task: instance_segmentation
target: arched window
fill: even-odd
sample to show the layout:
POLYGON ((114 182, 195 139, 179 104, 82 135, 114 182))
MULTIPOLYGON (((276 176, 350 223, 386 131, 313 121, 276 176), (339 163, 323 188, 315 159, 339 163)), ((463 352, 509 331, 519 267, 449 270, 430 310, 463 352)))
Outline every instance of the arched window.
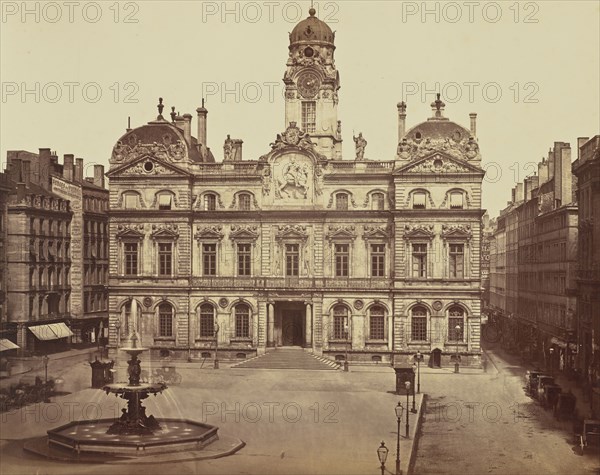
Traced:
POLYGON ((411 311, 411 341, 427 341, 427 311, 424 307, 420 306, 415 306, 411 311))
POLYGON ((214 307, 210 304, 203 304, 200 308, 200 337, 205 338, 214 337, 214 307))
POLYGON ((348 194, 343 192, 341 192, 336 194, 336 210, 348 210, 348 194))
POLYGON ((334 339, 348 339, 348 309, 343 305, 336 305, 333 310, 333 331, 334 329, 333 336, 334 339))
POLYGON ((164 337, 173 337, 173 310, 172 306, 168 303, 162 303, 159 307, 159 320, 158 324, 159 328, 159 336, 164 337))
POLYGON ((236 338, 249 338, 250 334, 250 310, 248 306, 244 304, 240 304, 235 307, 235 334, 236 338))
POLYGON ((454 306, 449 309, 448 324, 448 341, 463 341, 464 335, 464 311, 460 306, 454 306))
POLYGON ((239 205, 239 209, 242 210, 247 211, 251 210, 251 198, 250 194, 246 193, 241 193, 238 195, 239 205))
POLYGON ((369 315, 369 319, 370 339, 375 340, 385 340, 385 312, 383 307, 379 306, 375 306, 370 308, 369 315))
POLYGON ((378 192, 371 194, 372 206, 372 210, 383 210, 384 208, 384 194, 379 192, 378 192))
POLYGON ((157 194, 156 198, 159 210, 170 210, 172 209, 173 201, 173 196, 171 193, 167 192, 161 192, 157 194))
POLYGON ((207 211, 212 211, 216 210, 216 195, 211 193, 208 193, 204 195, 204 210, 207 211))

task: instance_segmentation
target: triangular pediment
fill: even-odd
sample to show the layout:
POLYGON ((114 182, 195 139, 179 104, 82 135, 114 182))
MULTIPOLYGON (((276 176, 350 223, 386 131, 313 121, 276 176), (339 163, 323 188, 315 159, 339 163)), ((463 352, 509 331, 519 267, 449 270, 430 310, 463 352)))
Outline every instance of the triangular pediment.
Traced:
POLYGON ((178 228, 177 230, 177 225, 159 225, 153 232, 151 236, 154 239, 170 239, 174 240, 178 239, 179 235, 178 228))
POLYGON ((432 152, 431 154, 424 157, 401 166, 393 172, 395 175, 414 174, 432 174, 436 175, 443 174, 447 174, 484 173, 482 169, 474 165, 463 160, 458 159, 442 152, 432 152))
POLYGON ((364 239, 385 239, 389 238, 389 231, 387 226, 378 226, 364 225, 364 233, 363 235, 364 239))
POLYGON ((343 226, 329 226, 329 230, 326 237, 330 240, 337 239, 344 239, 351 240, 356 238, 355 226, 351 225, 343 226))
POLYGON ((442 233, 443 237, 447 239, 450 238, 467 239, 471 237, 472 233, 470 225, 442 225, 442 233))
POLYGON ((221 226, 203 226, 197 228, 197 232, 195 233, 194 238, 198 240, 206 239, 213 240, 220 240, 223 238, 224 234, 221 226))
POLYGON ((304 240, 308 238, 306 227, 301 225, 284 225, 278 227, 278 231, 276 235, 276 239, 297 239, 304 240))
POLYGON ((144 155, 136 160, 124 164, 108 172, 106 176, 110 178, 125 176, 136 176, 146 178, 154 177, 159 178, 165 176, 178 176, 187 177, 191 175, 185 170, 175 165, 157 159, 149 155, 144 155))
POLYGON ((433 225, 406 225, 404 232, 404 239, 424 239, 428 240, 434 237, 433 225))
POLYGON ((232 226, 230 234, 230 239, 241 240, 256 240, 259 236, 258 230, 258 226, 239 226, 235 225, 237 226, 232 226))
POLYGON ((134 227, 124 226, 120 225, 116 235, 118 239, 143 240, 146 234, 143 231, 143 226, 132 226, 134 227))

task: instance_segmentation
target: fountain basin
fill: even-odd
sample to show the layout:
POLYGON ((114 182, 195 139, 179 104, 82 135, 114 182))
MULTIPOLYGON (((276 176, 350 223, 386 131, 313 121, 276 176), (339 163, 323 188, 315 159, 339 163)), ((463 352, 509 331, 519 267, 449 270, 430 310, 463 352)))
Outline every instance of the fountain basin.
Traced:
POLYGON ((116 395, 120 395, 129 393, 156 394, 160 393, 166 389, 167 389, 167 385, 164 383, 141 383, 137 385, 132 385, 125 383, 113 383, 113 384, 104 385, 103 389, 107 394, 112 393, 116 395))
POLYGON ((218 427, 185 419, 159 419, 161 429, 156 431, 151 435, 133 435, 107 434, 108 430, 115 421, 111 419, 103 419, 96 421, 75 421, 54 429, 48 430, 48 446, 56 446, 77 453, 96 453, 119 454, 134 456, 141 456, 162 453, 201 449, 214 441, 218 440, 218 427))

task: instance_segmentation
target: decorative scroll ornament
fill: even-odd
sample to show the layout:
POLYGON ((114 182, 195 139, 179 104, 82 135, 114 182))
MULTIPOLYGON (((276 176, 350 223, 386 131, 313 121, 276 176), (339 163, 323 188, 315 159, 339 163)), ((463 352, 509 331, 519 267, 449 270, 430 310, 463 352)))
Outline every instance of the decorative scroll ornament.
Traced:
POLYGON ((179 230, 177 224, 152 224, 152 232, 151 237, 156 240, 160 238, 177 239, 179 238, 179 230))
POLYGON ((185 144, 180 139, 173 143, 171 136, 168 135, 163 138, 163 143, 154 142, 145 144, 140 141, 132 145, 118 141, 113 150, 112 159, 116 161, 130 161, 145 156, 151 156, 161 160, 172 161, 180 161, 186 157, 187 151, 185 144))
MULTIPOLYGON (((296 122, 292 121, 286 130, 280 134, 277 134, 276 141, 270 144, 272 150, 278 150, 290 147, 296 147, 300 149, 309 151, 318 156, 319 159, 326 160, 325 156, 317 153, 315 144, 311 140, 309 135, 298 128, 296 122)), ((266 155, 260 158, 262 159, 266 159, 266 155)))
POLYGON ((149 162, 140 162, 124 170, 120 175, 126 176, 130 176, 134 175, 138 176, 143 175, 174 175, 173 171, 168 169, 162 165, 156 162, 149 162), (152 163, 152 166, 148 166, 147 163, 152 163))
POLYGON ((390 227, 387 225, 383 225, 379 226, 375 225, 363 225, 363 239, 382 238, 388 238, 390 235, 390 227))
POLYGON ((276 239, 295 238, 306 239, 308 238, 307 227, 303 225, 279 225, 277 228, 276 239))
POLYGON ((426 160, 411 167, 406 170, 407 173, 464 173, 472 170, 452 160, 444 159, 438 155, 426 160))
POLYGON ((398 144, 397 151, 397 156, 401 159, 418 159, 437 151, 443 152, 448 155, 455 158, 471 160, 479 157, 479 147, 475 137, 466 137, 462 131, 456 130, 452 137, 419 139, 405 138, 398 144))
POLYGON ((116 236, 118 240, 126 239, 143 240, 145 236, 145 225, 141 224, 130 224, 132 225, 124 224, 118 224, 116 236))

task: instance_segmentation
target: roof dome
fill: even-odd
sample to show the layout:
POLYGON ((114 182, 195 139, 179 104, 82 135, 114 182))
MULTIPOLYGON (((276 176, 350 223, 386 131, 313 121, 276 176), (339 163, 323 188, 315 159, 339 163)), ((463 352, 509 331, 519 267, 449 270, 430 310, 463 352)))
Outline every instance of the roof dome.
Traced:
POLYGON ((316 17, 316 10, 312 7, 309 11, 309 17, 299 22, 290 35, 290 45, 301 43, 327 43, 333 45, 334 43, 335 35, 327 24, 316 17))

